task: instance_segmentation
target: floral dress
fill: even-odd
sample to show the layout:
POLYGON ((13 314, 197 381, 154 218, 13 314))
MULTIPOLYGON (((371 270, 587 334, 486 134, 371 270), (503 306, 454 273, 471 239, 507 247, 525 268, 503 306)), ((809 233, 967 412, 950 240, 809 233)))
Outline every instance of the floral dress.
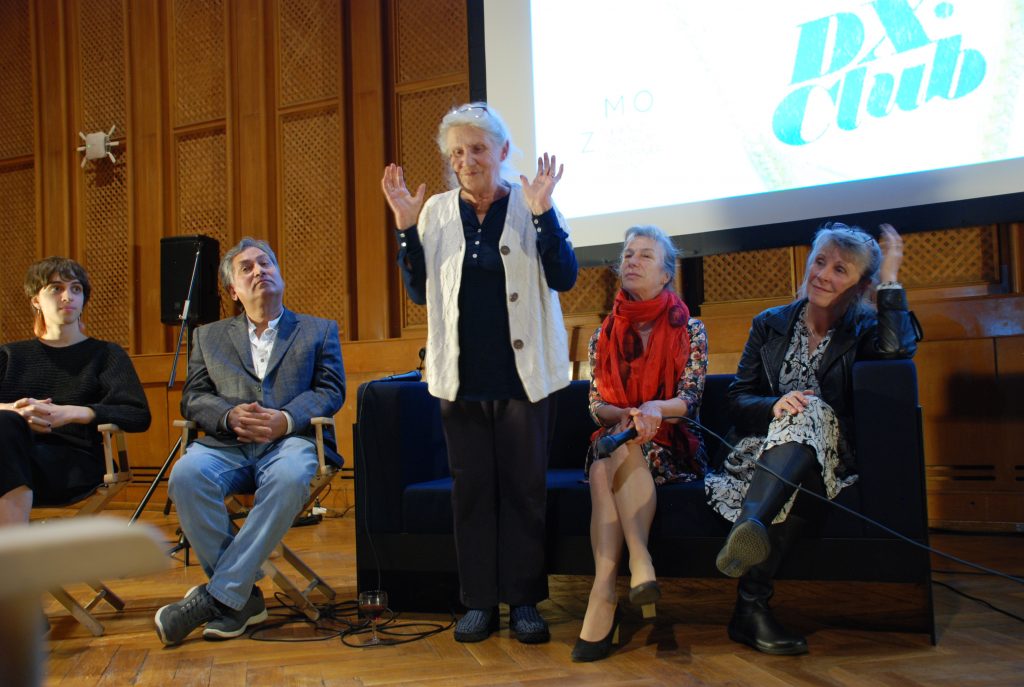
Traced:
MULTIPOLYGON (((820 398, 820 389, 816 373, 823 355, 832 339, 833 331, 829 331, 813 351, 809 350, 810 333, 801 311, 796 319, 794 330, 779 377, 779 396, 794 391, 812 390, 814 394, 804 411, 796 415, 787 414, 770 422, 767 436, 748 436, 737 442, 734 449, 725 460, 721 470, 705 475, 705 489, 709 503, 714 510, 731 522, 736 520, 750 481, 756 468, 755 463, 764 451, 781 444, 791 442, 801 443, 814 448, 821 468, 827 498, 832 499, 845 487, 855 483, 857 476, 848 472, 846 466, 852 463, 852 450, 839 431, 839 424, 833 409, 820 398)), ((772 522, 779 523, 786 519, 795 498, 795 492, 772 522)))
MULTIPOLYGON (((697 417, 703 392, 707 367, 707 336, 704 324, 699 319, 689 318, 687 327, 690 343, 690 356, 676 387, 676 396, 686 401, 689 417, 697 417)), ((703 475, 692 472, 681 459, 674 457, 670 449, 652 441, 641 445, 641 451, 650 469, 656 485, 672 482, 686 482, 700 479, 703 475)), ((589 397, 589 411, 596 424, 601 424, 596 410, 607 403, 602 398, 598 383, 592 373, 589 397)), ((591 337, 588 348, 591 371, 597 369, 597 344, 601 330, 600 326, 591 337)), ((695 432, 700 442, 695 459, 701 466, 706 467, 708 460, 700 433, 695 432)), ((594 459, 594 444, 592 443, 586 456, 585 473, 589 475, 589 468, 594 459)), ((607 426, 601 436, 611 433, 613 428, 607 426)))

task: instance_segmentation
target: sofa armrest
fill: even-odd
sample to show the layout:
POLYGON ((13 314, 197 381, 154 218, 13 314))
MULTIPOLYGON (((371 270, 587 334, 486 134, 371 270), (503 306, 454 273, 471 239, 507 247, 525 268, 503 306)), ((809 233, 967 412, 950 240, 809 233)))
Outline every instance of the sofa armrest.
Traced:
MULTIPOLYGON (((923 539, 927 533, 924 458, 916 370, 912 360, 860 361, 853 366, 853 402, 856 452, 862 508, 864 514, 907 536, 923 539)), ((870 527, 865 531, 872 536, 886 536, 879 529, 870 527)))
POLYGON ((429 395, 425 382, 368 382, 359 387, 357 399, 357 421, 353 429, 356 458, 355 493, 357 520, 361 528, 364 524, 372 531, 400 532, 402 528, 402 494, 407 485, 448 476, 446 446, 441 425, 438 399, 429 395))

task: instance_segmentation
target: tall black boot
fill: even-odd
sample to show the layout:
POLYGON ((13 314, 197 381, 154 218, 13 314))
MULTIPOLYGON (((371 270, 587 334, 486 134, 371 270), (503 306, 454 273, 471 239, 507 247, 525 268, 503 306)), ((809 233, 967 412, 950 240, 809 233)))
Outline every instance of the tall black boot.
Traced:
MULTIPOLYGON (((764 469, 757 468, 753 475, 743 502, 740 513, 716 559, 716 566, 722 573, 731 577, 740 577, 752 567, 768 559, 772 548, 767 528, 795 490, 764 469)), ((810 447, 802 444, 790 442, 771 448, 762 454, 759 461, 788 481, 799 484, 810 471, 818 466, 815 451, 810 447)))
POLYGON ((779 655, 797 655, 808 652, 806 639, 800 635, 789 632, 777 622, 768 604, 774 592, 773 580, 781 561, 797 537, 804 521, 791 513, 784 522, 769 528, 771 543, 771 553, 765 561, 753 567, 739 579, 736 606, 728 627, 728 634, 731 639, 765 653, 779 655))

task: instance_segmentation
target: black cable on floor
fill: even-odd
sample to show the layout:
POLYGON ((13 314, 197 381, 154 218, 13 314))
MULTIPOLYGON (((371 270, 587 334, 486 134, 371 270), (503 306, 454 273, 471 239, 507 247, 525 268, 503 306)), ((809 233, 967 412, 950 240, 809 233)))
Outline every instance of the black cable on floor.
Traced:
POLYGON ((961 596, 1020 622, 1024 623, 1024 618, 1001 608, 985 600, 967 593, 947 583, 936 580, 932 580, 932 584, 943 587, 961 596))
MULTIPOLYGON (((315 642, 338 638, 344 645, 356 648, 368 648, 372 645, 349 641, 350 637, 372 633, 373 629, 370 620, 359 616, 358 603, 354 600, 325 604, 317 606, 320 616, 317 621, 312 621, 293 604, 289 597, 279 592, 274 596, 286 612, 282 614, 275 613, 271 617, 278 620, 263 623, 248 635, 255 641, 278 642, 315 642), (315 636, 295 638, 268 635, 277 630, 295 624, 310 625, 315 636)), ((454 614, 448 623, 427 621, 398 622, 401 615, 387 608, 383 621, 378 621, 376 628, 378 636, 382 636, 382 645, 396 645, 419 641, 448 630, 455 625, 454 614), (420 631, 412 631, 413 628, 427 628, 420 631)))

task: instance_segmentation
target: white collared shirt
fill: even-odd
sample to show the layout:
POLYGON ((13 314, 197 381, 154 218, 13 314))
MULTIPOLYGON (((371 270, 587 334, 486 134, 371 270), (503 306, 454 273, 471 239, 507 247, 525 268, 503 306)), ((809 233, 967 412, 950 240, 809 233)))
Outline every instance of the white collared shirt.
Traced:
MULTIPOLYGON (((253 364, 258 377, 261 381, 265 376, 276 338, 278 329, 278 325, 283 314, 283 309, 282 314, 268 323, 267 327, 260 336, 256 336, 256 325, 246 316, 247 327, 253 364)), ((290 414, 286 411, 282 411, 287 421, 287 433, 291 434, 294 430, 294 422, 290 414)), ((227 428, 227 413, 222 422, 227 428)))
POLYGON ((258 378, 262 380, 265 375, 276 338, 278 326, 282 314, 268 323, 267 327, 260 336, 256 336, 256 325, 247 317, 246 319, 253 364, 258 378))

